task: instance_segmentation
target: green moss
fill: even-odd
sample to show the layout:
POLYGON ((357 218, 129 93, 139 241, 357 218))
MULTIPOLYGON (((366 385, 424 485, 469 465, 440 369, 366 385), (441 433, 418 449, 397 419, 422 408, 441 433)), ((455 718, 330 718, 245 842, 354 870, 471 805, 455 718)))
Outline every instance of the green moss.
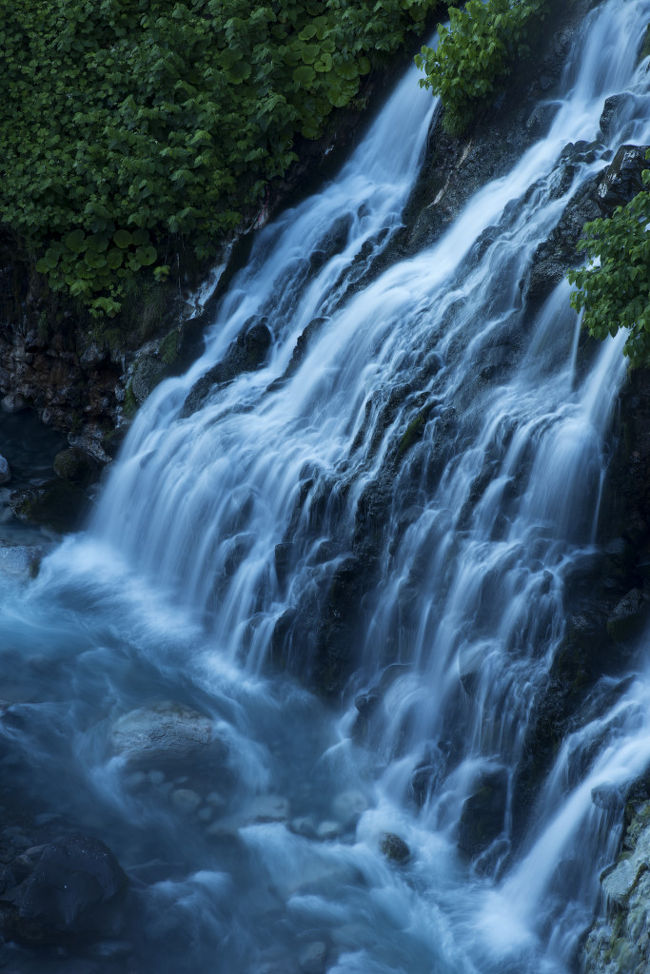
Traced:
POLYGON ((179 353, 180 337, 179 331, 176 329, 168 333, 160 344, 159 353, 161 360, 168 366, 173 365, 177 358, 179 353))
POLYGON ((398 444, 397 453, 398 459, 401 459, 412 446, 422 438, 426 424, 426 418, 423 413, 419 413, 408 425, 398 444))
POLYGON ((132 389, 130 382, 126 387, 123 408, 123 414, 128 419, 132 419, 136 414, 138 407, 137 401, 132 389))
POLYGON ((650 55, 650 24, 646 29, 642 46, 639 55, 641 61, 650 55))

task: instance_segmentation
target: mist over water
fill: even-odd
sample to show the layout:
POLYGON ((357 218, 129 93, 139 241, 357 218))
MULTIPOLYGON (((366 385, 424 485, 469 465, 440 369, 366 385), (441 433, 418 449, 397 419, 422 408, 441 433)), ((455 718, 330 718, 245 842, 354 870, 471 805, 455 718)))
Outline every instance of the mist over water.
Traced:
MULTIPOLYGON (((247 267, 235 277, 208 331, 204 353, 186 375, 161 384, 141 409, 85 533, 66 539, 27 587, 0 576, 4 613, 0 623, 0 655, 8 710, 0 731, 12 757, 7 769, 41 815, 65 815, 109 844, 132 879, 134 971, 275 973, 326 969, 331 974, 566 973, 597 905, 599 872, 614 856, 620 823, 591 799, 595 788, 624 785, 650 762, 650 671, 635 674, 621 693, 599 687, 601 704, 564 742, 518 837, 514 833, 516 777, 536 702, 564 633, 566 580, 593 556, 611 412, 625 375, 621 335, 588 358, 578 350, 579 327, 564 281, 535 312, 523 306, 521 288, 536 249, 557 223, 568 201, 622 142, 650 143, 646 71, 636 55, 650 16, 649 0, 610 0, 588 15, 568 57, 557 111, 546 135, 526 151, 508 174, 479 190, 436 244, 374 276, 372 265, 391 243, 418 173, 436 103, 408 72, 336 180, 258 233, 247 267), (359 532, 372 534, 373 583, 359 599, 353 673, 341 698, 325 705, 272 664, 274 632, 285 631, 290 668, 308 678, 318 664, 316 632, 331 584, 359 544, 359 532), (179 715, 210 742, 200 756, 170 770, 162 759, 131 760, 143 714, 179 715), (185 405, 198 380, 225 357, 243 328, 266 326, 272 339, 262 366, 216 385, 191 410, 185 405), (488 781, 499 794, 502 824, 471 866, 459 849, 464 803, 488 781), (604 146, 598 122, 606 97, 628 89, 632 94, 604 146), (559 177, 562 149, 580 140, 599 144, 578 158, 567 190, 559 177), (407 842, 411 857, 400 866, 381 853, 387 832, 407 842), (361 729, 354 696, 374 693, 361 729), (363 514, 375 503, 382 512, 380 524, 363 514)), ((15 970, 40 972, 44 961, 16 948, 15 970)), ((119 961, 95 959, 98 970, 120 970, 119 961)))

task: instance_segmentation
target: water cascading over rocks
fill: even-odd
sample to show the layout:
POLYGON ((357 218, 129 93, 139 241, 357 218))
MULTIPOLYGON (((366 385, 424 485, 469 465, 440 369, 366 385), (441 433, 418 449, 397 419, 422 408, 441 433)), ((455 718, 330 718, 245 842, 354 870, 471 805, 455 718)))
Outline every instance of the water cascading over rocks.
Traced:
MULTIPOLYGON (((209 332, 204 354, 185 376, 164 382, 145 403, 105 487, 91 525, 49 557, 28 589, 2 581, 13 609, 1 623, 7 701, 0 725, 3 759, 38 828, 54 832, 69 823, 109 844, 130 882, 121 909, 106 928, 61 944, 47 958, 48 969, 62 970, 76 952, 100 970, 306 972, 381 974, 439 972, 568 972, 598 905, 598 872, 614 858, 622 824, 620 796, 650 763, 650 720, 644 678, 624 673, 635 657, 613 663, 590 608, 607 558, 598 543, 612 413, 625 373, 620 340, 582 348, 567 286, 552 267, 543 284, 532 272, 536 256, 602 175, 620 144, 649 144, 647 66, 635 64, 650 10, 649 0, 611 0, 591 12, 569 46, 559 90, 539 109, 546 122, 507 172, 481 185, 426 245, 403 258, 402 214, 417 178, 436 105, 409 71, 337 179, 258 234, 248 266, 233 280, 209 332), (627 91, 634 95, 599 128, 603 106, 627 91)), ((44 970, 42 954, 29 944, 14 948, 17 971, 44 970)))

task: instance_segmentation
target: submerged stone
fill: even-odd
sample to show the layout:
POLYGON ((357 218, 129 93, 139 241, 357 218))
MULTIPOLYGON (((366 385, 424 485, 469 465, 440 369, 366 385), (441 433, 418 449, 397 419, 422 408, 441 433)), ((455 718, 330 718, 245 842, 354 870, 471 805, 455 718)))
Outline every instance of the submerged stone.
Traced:
POLYGON ((323 974, 327 966, 327 943, 320 941, 316 941, 303 948, 299 955, 298 962, 302 974, 323 974))

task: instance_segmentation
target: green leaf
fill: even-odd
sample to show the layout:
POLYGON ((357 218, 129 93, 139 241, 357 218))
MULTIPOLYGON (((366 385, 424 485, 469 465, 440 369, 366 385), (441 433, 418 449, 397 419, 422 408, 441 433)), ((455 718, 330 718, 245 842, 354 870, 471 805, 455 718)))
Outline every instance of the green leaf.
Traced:
POLYGON ((117 247, 121 249, 126 249, 132 244, 133 240, 132 234, 128 231, 124 229, 118 229, 113 236, 113 240, 117 247))
POLYGON ((114 247, 113 249, 109 250, 106 259, 108 267, 112 270, 117 270, 122 265, 123 257, 123 251, 114 247))
POLYGON ((73 253, 78 254, 82 252, 86 245, 86 239, 83 230, 79 229, 75 229, 66 235, 63 239, 66 248, 73 253))
POLYGON ((139 247, 136 251, 136 257, 140 265, 145 266, 149 266, 156 262, 157 256, 156 249, 152 246, 146 246, 144 247, 139 247))
POLYGON ((311 66, 305 65, 301 65, 293 71, 293 80, 298 84, 302 86, 310 85, 316 79, 316 72, 311 66))

